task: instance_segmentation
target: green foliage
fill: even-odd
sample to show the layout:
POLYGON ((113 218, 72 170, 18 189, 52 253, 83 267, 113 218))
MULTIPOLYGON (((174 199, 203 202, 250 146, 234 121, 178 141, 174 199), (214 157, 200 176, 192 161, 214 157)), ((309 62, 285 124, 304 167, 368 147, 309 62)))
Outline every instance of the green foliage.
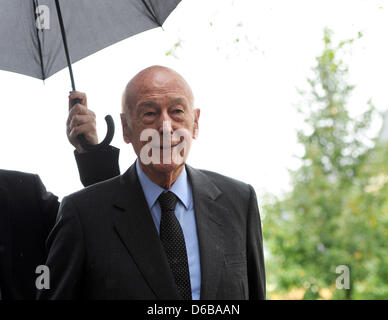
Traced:
MULTIPOLYGON (((269 196, 264 206, 263 231, 266 245, 269 250, 267 257, 267 267, 269 291, 280 297, 289 297, 286 293, 295 288, 302 289, 304 299, 328 298, 337 299, 357 299, 388 298, 388 265, 386 240, 388 235, 388 173, 386 161, 388 157, 388 146, 370 139, 368 135, 371 123, 376 111, 370 100, 363 114, 357 118, 351 117, 348 111, 348 99, 354 87, 347 83, 348 68, 342 59, 346 50, 355 40, 351 39, 334 44, 332 40, 332 31, 325 29, 323 38, 324 46, 322 54, 316 58, 317 65, 313 68, 314 77, 307 80, 310 87, 309 92, 302 95, 307 104, 298 109, 305 120, 305 128, 298 131, 298 140, 304 149, 300 168, 291 172, 292 190, 281 198, 269 196), (336 279, 339 275, 335 271, 338 265, 347 265, 350 269, 350 290, 336 289, 336 279)), ((359 33, 358 38, 363 36, 359 33)))
POLYGON ((182 41, 180 38, 173 46, 173 47, 164 54, 167 56, 173 56, 174 58, 179 59, 177 54, 178 48, 179 50, 182 46, 182 41))

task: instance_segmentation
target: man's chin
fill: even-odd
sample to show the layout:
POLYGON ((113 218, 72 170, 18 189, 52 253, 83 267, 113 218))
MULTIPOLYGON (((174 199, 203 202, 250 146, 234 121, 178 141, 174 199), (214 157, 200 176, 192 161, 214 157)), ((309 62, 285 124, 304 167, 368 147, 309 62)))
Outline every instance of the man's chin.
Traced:
POLYGON ((163 173, 161 172, 166 173, 173 172, 177 170, 185 164, 183 162, 178 164, 176 163, 162 164, 164 163, 156 164, 152 164, 152 162, 149 166, 154 170, 163 173))

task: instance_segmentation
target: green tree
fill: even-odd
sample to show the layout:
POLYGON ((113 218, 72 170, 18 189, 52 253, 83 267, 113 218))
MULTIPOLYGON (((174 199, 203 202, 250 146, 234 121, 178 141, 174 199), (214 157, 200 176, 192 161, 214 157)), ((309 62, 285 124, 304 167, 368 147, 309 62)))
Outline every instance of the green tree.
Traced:
POLYGON ((387 166, 382 163, 387 154, 386 147, 373 147, 376 141, 368 138, 373 117, 376 113, 372 103, 368 102, 365 113, 356 118, 351 116, 348 111, 348 100, 354 87, 347 83, 348 68, 342 59, 354 40, 342 41, 336 44, 332 42, 332 32, 328 29, 324 29, 324 48, 322 54, 316 58, 316 65, 313 69, 314 76, 308 80, 310 90, 301 94, 306 102, 304 106, 297 108, 305 120, 305 128, 298 130, 298 141, 303 146, 304 154, 300 159, 302 165, 296 170, 291 172, 291 191, 280 197, 268 196, 263 207, 264 217, 263 221, 265 242, 268 250, 267 268, 269 291, 283 293, 295 288, 302 289, 304 299, 329 298, 337 298, 341 299, 387 297, 388 284, 384 282, 387 277, 387 261, 384 241, 387 237, 388 202, 387 197, 387 184, 384 177, 387 173, 387 166), (350 290, 336 290, 336 267, 340 265, 347 265, 350 270, 350 290), (373 177, 379 181, 379 189, 373 190, 373 177))

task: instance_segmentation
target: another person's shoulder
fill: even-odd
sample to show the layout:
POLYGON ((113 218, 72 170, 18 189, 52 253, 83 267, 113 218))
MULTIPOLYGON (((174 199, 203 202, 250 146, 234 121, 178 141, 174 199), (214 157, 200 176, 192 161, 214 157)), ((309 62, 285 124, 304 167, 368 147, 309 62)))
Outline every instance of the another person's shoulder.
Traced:
POLYGON ((17 171, 0 169, 0 180, 1 184, 6 184, 9 186, 21 186, 27 184, 35 183, 39 178, 40 177, 36 174, 17 171))

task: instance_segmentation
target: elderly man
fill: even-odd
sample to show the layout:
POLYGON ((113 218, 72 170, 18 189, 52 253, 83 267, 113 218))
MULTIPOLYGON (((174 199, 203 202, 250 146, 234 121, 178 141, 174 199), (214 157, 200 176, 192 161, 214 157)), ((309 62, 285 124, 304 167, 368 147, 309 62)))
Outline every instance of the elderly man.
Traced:
MULTIPOLYGON (((36 271, 37 267, 45 263, 47 256, 45 241, 55 222, 59 207, 59 203, 56 196, 46 191, 45 187, 37 175, 0 169, 0 300, 36 299, 36 280, 39 275, 36 271)), ((118 164, 118 156, 119 150, 112 147, 102 150, 90 152, 85 152, 76 139, 77 135, 82 133, 90 143, 97 143, 97 138, 94 113, 85 107, 86 99, 82 94, 75 92, 70 95, 70 100, 76 97, 82 99, 81 103, 70 109, 67 124, 67 133, 69 140, 76 148, 75 155, 79 169, 81 181, 86 185, 112 177, 119 173, 118 164)))
POLYGON ((197 137, 200 109, 194 109, 192 91, 184 79, 173 70, 159 66, 153 66, 140 72, 128 83, 123 98, 122 126, 125 143, 131 143, 138 157, 136 161, 123 175, 93 186, 71 195, 63 200, 59 213, 57 223, 49 237, 50 249, 47 264, 51 273, 50 289, 40 291, 39 296, 43 299, 202 299, 265 299, 265 274, 260 217, 255 192, 251 186, 216 173, 195 169, 185 164, 192 140, 197 137))

